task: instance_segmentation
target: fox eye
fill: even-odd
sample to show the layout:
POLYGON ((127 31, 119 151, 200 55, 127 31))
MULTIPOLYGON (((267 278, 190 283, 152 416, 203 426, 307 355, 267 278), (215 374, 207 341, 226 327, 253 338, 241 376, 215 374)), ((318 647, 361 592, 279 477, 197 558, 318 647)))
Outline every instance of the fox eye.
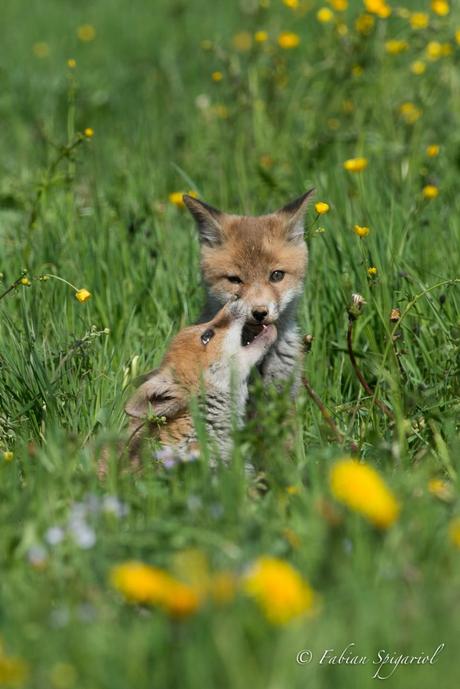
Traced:
POLYGON ((231 276, 227 276, 228 281, 235 284, 242 284, 242 281, 239 276, 233 275, 229 275, 231 276))
POLYGON ((201 342, 205 345, 207 345, 212 338, 214 337, 215 333, 213 329, 208 329, 202 333, 201 338, 201 342))
POLYGON ((270 281, 273 282, 278 282, 282 281, 285 275, 285 271, 280 270, 276 270, 271 273, 270 277, 270 281))

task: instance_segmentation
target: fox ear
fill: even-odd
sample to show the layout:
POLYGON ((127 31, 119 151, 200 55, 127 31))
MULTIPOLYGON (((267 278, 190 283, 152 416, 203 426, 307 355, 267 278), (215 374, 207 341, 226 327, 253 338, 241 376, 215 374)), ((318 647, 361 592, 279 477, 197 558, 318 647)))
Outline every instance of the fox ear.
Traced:
POLYGON ((201 242, 210 246, 214 246, 221 243, 222 239, 222 227, 221 223, 224 214, 220 211, 204 202, 184 193, 183 200, 186 206, 196 221, 198 228, 201 242))
POLYGON ((315 192, 314 187, 304 194, 277 211, 277 214, 283 216, 288 235, 288 239, 292 241, 303 241, 304 235, 304 220, 307 207, 315 192))
POLYGON ((125 411, 128 416, 141 419, 146 419, 151 411, 157 416, 164 416, 170 418, 176 415, 181 410, 186 407, 186 402, 181 390, 167 371, 156 369, 150 373, 148 378, 137 390, 125 406, 125 411))

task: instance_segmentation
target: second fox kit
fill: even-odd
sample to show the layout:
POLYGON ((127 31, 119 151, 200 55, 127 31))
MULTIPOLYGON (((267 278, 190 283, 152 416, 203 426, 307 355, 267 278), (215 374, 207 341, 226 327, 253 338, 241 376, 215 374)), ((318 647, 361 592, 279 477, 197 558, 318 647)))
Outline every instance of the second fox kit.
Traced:
POLYGON ((300 371, 301 342, 296 321, 296 312, 298 300, 303 291, 303 285, 307 264, 307 247, 304 240, 304 219, 308 202, 314 193, 313 189, 276 212, 258 217, 233 215, 222 212, 195 198, 184 194, 184 202, 196 221, 200 235, 202 272, 207 291, 207 301, 200 320, 205 321, 214 315, 220 307, 231 299, 238 298, 246 318, 245 334, 250 337, 251 328, 276 323, 278 335, 258 366, 265 383, 274 383, 281 387, 288 380, 298 383, 300 371))
POLYGON ((259 324, 258 331, 252 332, 250 341, 242 337, 246 316, 238 300, 225 305, 210 322, 185 328, 174 338, 160 367, 150 373, 126 406, 125 410, 130 418, 130 437, 129 446, 131 458, 136 461, 144 438, 149 435, 155 437, 164 445, 173 447, 179 457, 185 457, 198 448, 198 441, 189 404, 193 397, 200 398, 203 415, 209 437, 216 446, 221 458, 226 461, 231 453, 232 419, 234 410, 239 422, 244 418, 248 380, 251 368, 261 360, 275 340, 277 332, 275 325, 259 324), (157 417, 164 417, 164 423, 158 425, 149 421, 153 413, 157 417))

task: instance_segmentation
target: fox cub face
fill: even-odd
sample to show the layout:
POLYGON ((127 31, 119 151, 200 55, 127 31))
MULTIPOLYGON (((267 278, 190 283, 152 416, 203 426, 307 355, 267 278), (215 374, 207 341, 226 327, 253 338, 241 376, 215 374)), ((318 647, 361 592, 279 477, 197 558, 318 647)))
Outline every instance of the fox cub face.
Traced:
POLYGON ((308 202, 314 193, 310 191, 275 213, 257 217, 232 215, 220 211, 197 199, 184 194, 184 202, 196 220, 200 236, 202 273, 210 296, 216 306, 223 305, 231 299, 238 298, 248 323, 257 324, 268 324, 276 322, 286 309, 303 292, 303 284, 307 263, 307 249, 304 239, 304 217, 308 202))
MULTIPOLYGON (((131 429, 135 442, 133 446, 136 453, 138 448, 138 432, 148 431, 148 421, 151 416, 164 417, 165 423, 157 428, 157 435, 162 443, 170 445, 182 445, 183 449, 196 441, 192 420, 188 405, 192 397, 204 390, 206 415, 206 399, 213 395, 214 401, 212 413, 206 420, 210 433, 215 431, 213 425, 222 428, 222 418, 231 420, 231 393, 234 385, 240 397, 235 402, 240 407, 244 404, 247 391, 246 383, 251 370, 263 357, 276 338, 277 331, 274 325, 259 324, 257 332, 253 332, 249 341, 242 336, 245 319, 244 311, 238 301, 234 300, 221 309, 211 321, 185 328, 174 338, 159 368, 151 372, 126 405, 125 411, 132 420, 131 429)), ((228 436, 221 440, 228 443, 228 436)))

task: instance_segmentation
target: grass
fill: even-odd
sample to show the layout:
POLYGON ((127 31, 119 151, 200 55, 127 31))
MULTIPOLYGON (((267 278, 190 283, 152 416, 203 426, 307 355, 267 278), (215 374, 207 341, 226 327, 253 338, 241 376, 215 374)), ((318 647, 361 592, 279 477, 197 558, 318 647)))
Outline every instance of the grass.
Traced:
POLYGON ((0 301, 0 451, 14 453, 11 461, 0 460, 1 684, 66 689, 174 687, 275 688, 375 686, 375 665, 319 664, 325 648, 339 651, 354 642, 357 655, 375 658, 379 649, 410 655, 432 654, 440 643, 446 644, 436 664, 398 667, 387 686, 455 687, 458 679, 459 554, 448 528, 459 511, 460 312, 459 263, 460 203, 457 192, 460 161, 458 7, 444 17, 430 11, 428 2, 405 2, 405 9, 429 12, 429 27, 417 31, 395 10, 363 36, 354 28, 363 3, 354 0, 328 24, 314 17, 320 3, 226 3, 100 0, 89 3, 4 0, 0 87, 0 248, 1 294, 17 283, 0 301), (196 317, 203 300, 196 233, 190 216, 167 200, 171 192, 194 190, 214 206, 240 213, 261 213, 279 207, 313 185, 332 210, 317 220, 312 209, 305 228, 311 259, 299 316, 302 331, 315 336, 304 372, 343 436, 339 443, 305 389, 299 395, 294 426, 286 422, 288 399, 273 395, 259 402, 259 419, 239 434, 231 467, 211 473, 203 462, 165 472, 152 465, 136 476, 120 472, 114 457, 106 481, 98 481, 96 467, 98 447, 123 432, 123 404, 135 376, 159 363, 171 335, 196 317), (139 560, 162 568, 185 580, 201 575, 206 558, 212 571, 241 576, 260 555, 272 555, 291 563, 317 592, 317 614, 274 626, 241 590, 225 605, 209 602, 179 622, 157 608, 128 604, 110 583, 110 570, 122 561, 139 560), (327 478, 335 460, 350 454, 350 448, 381 475, 402 506, 399 518, 388 530, 379 530, 334 500, 327 478), (352 293, 360 293, 367 302, 353 327, 353 352, 373 395, 361 387, 347 352, 348 311, 352 293), (281 31, 295 31, 302 40, 297 48, 282 50, 276 40, 281 31), (344 160, 364 155, 369 167, 357 174, 343 170, 344 160), (425 58, 429 41, 451 46, 437 60, 425 58), (386 40, 407 40, 407 49, 395 56, 385 52, 386 40), (95 40, 81 41, 75 31, 86 23, 96 28, 95 40), (64 280, 91 293, 91 299, 80 304, 64 280), (409 124, 400 109, 408 101, 420 110, 409 124), (439 187, 439 196, 426 201, 421 192, 428 183, 439 187), (256 463, 258 475, 247 478, 242 467, 248 457, 256 463), (313 662, 299 666, 296 653, 311 648, 313 662), (427 66, 422 76, 411 73, 411 64, 421 58, 427 66), (52 527, 67 528, 63 541, 53 544, 52 527), (369 236, 358 239, 353 225, 370 226, 369 236), (124 507, 118 517, 107 497, 116 497, 124 507), (265 29, 269 41, 255 44, 254 32, 265 29), (426 146, 440 144, 439 156, 428 157, 426 146), (394 420, 383 414, 375 399, 390 407, 394 420), (389 321, 394 308, 402 312, 401 322, 389 321), (19 283, 25 269, 31 285, 19 283))

